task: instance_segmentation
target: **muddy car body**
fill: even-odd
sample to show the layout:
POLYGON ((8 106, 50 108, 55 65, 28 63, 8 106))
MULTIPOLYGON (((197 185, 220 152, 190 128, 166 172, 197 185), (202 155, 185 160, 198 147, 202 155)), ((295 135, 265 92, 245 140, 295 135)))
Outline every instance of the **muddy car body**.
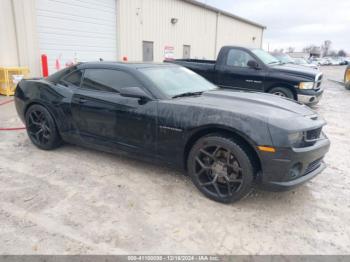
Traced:
POLYGON ((18 114, 26 125, 29 137, 35 145, 42 149, 52 149, 58 146, 64 141, 110 152, 124 152, 131 156, 168 164, 186 170, 199 190, 212 199, 223 202, 231 202, 239 199, 246 195, 253 183, 272 189, 284 189, 296 186, 314 177, 325 168, 323 158, 329 148, 329 141, 322 131, 325 121, 306 106, 288 99, 261 93, 249 93, 220 89, 186 68, 170 64, 133 64, 100 62, 102 63, 84 63, 64 70, 45 79, 21 81, 16 89, 15 100, 18 114))

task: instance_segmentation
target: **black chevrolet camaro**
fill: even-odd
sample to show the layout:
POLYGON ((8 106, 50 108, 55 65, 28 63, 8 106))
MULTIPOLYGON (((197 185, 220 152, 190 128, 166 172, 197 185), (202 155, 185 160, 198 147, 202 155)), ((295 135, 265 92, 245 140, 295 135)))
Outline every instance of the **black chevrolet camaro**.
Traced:
POLYGON ((188 69, 176 65, 128 63, 97 62, 95 63, 82 63, 58 72, 46 78, 22 80, 18 85, 15 95, 15 101, 17 112, 26 126, 29 137, 34 144, 41 149, 48 150, 53 149, 61 145, 63 141, 110 152, 125 152, 132 156, 167 164, 186 170, 196 187, 205 195, 214 200, 227 203, 238 200, 247 194, 254 184, 273 190, 287 189, 303 183, 320 173, 326 167, 322 159, 329 149, 330 142, 322 131, 325 121, 306 106, 284 98, 262 93, 249 93, 220 89, 188 69))

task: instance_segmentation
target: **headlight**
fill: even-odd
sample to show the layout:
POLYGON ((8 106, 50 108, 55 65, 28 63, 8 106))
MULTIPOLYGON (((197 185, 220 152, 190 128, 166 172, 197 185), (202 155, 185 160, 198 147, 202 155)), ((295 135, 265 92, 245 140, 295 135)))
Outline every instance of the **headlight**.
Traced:
POLYGON ((294 133, 288 134, 288 138, 290 145, 292 145, 294 147, 299 147, 303 142, 304 133, 302 132, 298 132, 294 133))
POLYGON ((313 89, 314 85, 314 82, 301 82, 299 85, 299 89, 313 89))

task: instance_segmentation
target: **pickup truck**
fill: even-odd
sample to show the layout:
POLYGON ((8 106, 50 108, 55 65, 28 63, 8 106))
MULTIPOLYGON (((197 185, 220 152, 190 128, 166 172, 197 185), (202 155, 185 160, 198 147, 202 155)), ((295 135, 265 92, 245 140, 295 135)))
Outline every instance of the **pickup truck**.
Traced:
POLYGON ((236 89, 252 91, 264 92, 292 99, 308 105, 316 105, 320 100, 323 93, 321 86, 323 75, 320 71, 308 68, 298 65, 283 63, 262 49, 231 46, 223 46, 220 51, 217 60, 181 59, 172 60, 167 62, 178 64, 187 68, 197 73, 213 83, 223 88, 236 89))

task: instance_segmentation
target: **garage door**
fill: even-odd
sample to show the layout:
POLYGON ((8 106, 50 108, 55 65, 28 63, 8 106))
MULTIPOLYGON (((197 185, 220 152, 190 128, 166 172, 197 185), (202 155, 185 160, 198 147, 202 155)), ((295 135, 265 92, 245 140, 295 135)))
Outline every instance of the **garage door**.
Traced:
POLYGON ((37 19, 37 23, 39 38, 39 46, 41 54, 46 54, 48 57, 49 69, 49 73, 57 72, 57 67, 62 68, 75 61, 96 61, 101 58, 105 60, 116 60, 117 54, 116 50, 117 46, 116 39, 116 0, 36 0, 37 19))

